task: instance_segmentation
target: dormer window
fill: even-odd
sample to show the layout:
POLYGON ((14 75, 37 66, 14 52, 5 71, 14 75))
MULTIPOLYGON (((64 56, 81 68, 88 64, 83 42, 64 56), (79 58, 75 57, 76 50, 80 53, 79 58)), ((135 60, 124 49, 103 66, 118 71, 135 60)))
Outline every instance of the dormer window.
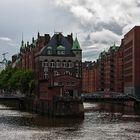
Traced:
POLYGON ((60 55, 65 55, 65 47, 61 45, 60 44, 57 48, 57 54, 60 55))
POLYGON ((47 54, 50 55, 52 54, 52 48, 53 47, 49 46, 47 48, 47 54))

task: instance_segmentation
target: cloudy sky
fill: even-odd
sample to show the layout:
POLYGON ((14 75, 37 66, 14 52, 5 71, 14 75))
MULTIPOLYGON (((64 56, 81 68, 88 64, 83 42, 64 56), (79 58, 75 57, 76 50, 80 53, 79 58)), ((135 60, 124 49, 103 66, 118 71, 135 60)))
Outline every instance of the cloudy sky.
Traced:
POLYGON ((50 33, 52 36, 54 31, 63 31, 64 36, 72 32, 75 38, 76 34, 77 35, 83 50, 83 60, 95 60, 98 56, 101 51, 107 48, 115 42, 118 46, 120 43, 120 41, 124 34, 131 29, 134 25, 140 25, 140 0, 87 0, 2 0, 0 2, 0 61, 2 58, 2 53, 8 52, 7 57, 9 60, 11 56, 19 51, 22 34, 23 31, 24 41, 31 41, 31 39, 34 35, 36 37, 38 30, 41 34, 50 33))

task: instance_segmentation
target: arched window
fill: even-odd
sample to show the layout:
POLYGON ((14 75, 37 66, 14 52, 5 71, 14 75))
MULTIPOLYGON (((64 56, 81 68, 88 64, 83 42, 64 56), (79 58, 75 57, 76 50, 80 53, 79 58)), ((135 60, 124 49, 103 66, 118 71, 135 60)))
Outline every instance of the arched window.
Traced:
POLYGON ((48 64, 48 60, 45 60, 43 63, 43 67, 48 67, 49 63, 48 64))
POLYGON ((70 59, 67 64, 68 69, 69 68, 72 68, 72 63, 70 59))
POLYGON ((67 66, 66 60, 63 60, 63 64, 62 62, 63 66, 63 68, 66 68, 67 66))
POLYGON ((55 61, 53 60, 51 60, 51 68, 54 68, 55 66, 55 61))
POLYGON ((65 53, 65 47, 61 45, 60 44, 57 48, 57 54, 60 55, 64 55, 65 53))
POLYGON ((61 63, 60 60, 57 60, 56 63, 56 68, 60 68, 61 67, 61 63))
POLYGON ((50 55, 52 54, 52 48, 53 47, 49 46, 47 48, 47 54, 50 55))

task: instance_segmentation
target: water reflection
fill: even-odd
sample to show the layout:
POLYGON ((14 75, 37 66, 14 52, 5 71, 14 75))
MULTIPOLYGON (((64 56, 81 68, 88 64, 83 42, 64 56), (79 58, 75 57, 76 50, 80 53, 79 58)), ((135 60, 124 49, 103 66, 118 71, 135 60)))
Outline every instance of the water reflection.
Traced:
POLYGON ((0 140, 46 140, 44 139, 51 140, 100 140, 104 139, 115 140, 122 139, 120 140, 135 139, 135 140, 140 139, 139 131, 140 133, 140 116, 138 110, 137 112, 135 111, 131 108, 118 105, 98 103, 97 104, 91 103, 86 103, 85 105, 84 103, 85 109, 85 118, 84 120, 73 118, 65 119, 67 118, 49 118, 45 116, 41 116, 36 114, 26 112, 22 112, 14 110, 10 110, 10 108, 0 105, 0 140))

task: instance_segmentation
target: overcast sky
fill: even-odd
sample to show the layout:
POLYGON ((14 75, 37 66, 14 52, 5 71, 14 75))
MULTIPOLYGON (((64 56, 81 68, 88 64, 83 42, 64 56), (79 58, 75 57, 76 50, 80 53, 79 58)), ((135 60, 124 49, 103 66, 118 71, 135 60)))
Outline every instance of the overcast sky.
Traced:
POLYGON ((64 36, 72 32, 75 38, 76 34, 77 34, 80 43, 83 50, 83 60, 95 60, 98 56, 101 51, 107 48, 115 42, 118 46, 120 43, 120 41, 124 34, 131 29, 134 25, 140 25, 140 0, 2 0, 0 2, 0 61, 2 57, 1 53, 8 52, 7 58, 10 59, 11 56, 19 51, 22 34, 23 31, 23 37, 25 41, 31 41, 32 36, 36 37, 38 30, 41 34, 50 33, 52 36, 54 31, 63 31, 64 36))

